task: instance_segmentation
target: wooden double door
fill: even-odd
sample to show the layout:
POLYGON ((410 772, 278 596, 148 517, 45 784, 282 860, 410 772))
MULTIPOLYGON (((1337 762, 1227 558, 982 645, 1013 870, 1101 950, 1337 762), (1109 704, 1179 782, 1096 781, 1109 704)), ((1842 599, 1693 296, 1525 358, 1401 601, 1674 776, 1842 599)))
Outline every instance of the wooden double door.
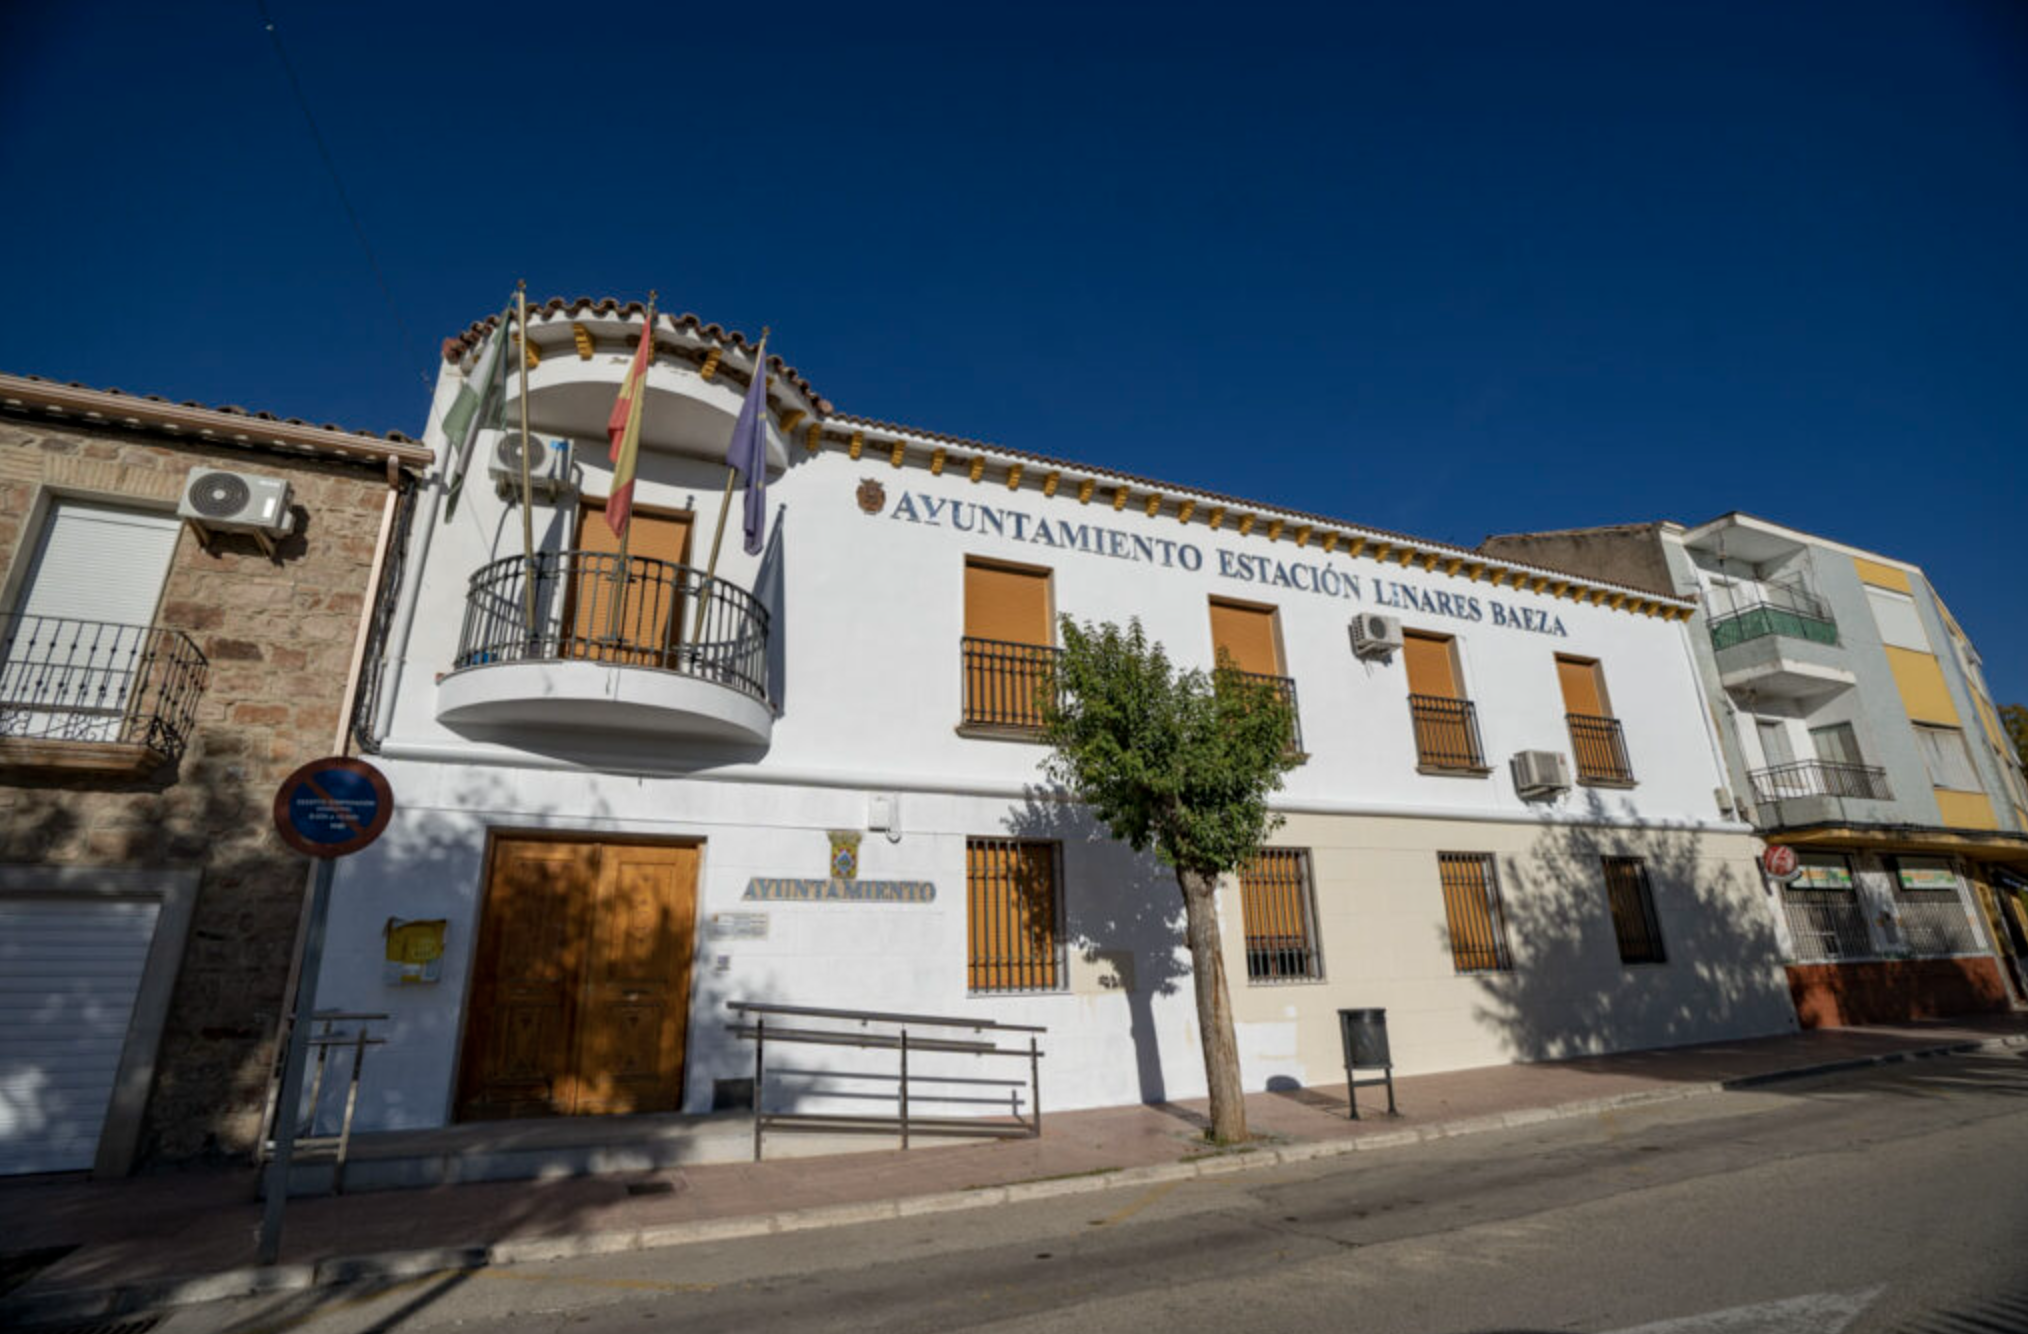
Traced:
POLYGON ((459 1120, 673 1111, 681 1103, 699 849, 696 845, 647 845, 504 836, 493 843, 466 1017, 456 1114, 459 1120))

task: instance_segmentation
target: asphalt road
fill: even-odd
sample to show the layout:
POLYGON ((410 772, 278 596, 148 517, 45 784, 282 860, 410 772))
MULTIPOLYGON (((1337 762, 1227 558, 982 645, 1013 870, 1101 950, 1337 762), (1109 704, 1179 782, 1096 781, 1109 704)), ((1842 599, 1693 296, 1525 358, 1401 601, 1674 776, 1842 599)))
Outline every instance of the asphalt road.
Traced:
POLYGON ((847 1228, 226 1303, 172 1313, 157 1334, 352 1334, 369 1330, 768 1331, 1059 1331, 1083 1334, 1355 1330, 1370 1334, 1571 1330, 1685 1334, 1836 1334, 1837 1330, 1985 1334, 2028 1329, 2028 1060, 2017 1054, 1957 1058, 1624 1111, 1289 1168, 847 1228))

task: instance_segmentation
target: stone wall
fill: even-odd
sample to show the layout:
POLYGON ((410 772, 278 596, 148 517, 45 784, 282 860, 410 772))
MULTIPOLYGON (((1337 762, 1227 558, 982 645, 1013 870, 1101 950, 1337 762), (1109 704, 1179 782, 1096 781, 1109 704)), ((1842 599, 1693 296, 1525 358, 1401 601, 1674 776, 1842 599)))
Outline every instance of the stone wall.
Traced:
POLYGON ((201 889, 158 1056, 141 1149, 144 1164, 246 1153, 257 1134, 268 1064, 306 878, 306 859, 284 848, 272 828, 271 805, 279 781, 299 763, 329 753, 337 732, 354 638, 365 603, 387 483, 379 467, 183 442, 137 432, 0 415, 0 561, 0 579, 32 556, 36 534, 26 531, 37 492, 173 509, 191 468, 206 465, 289 480, 298 527, 271 559, 250 536, 217 535, 208 550, 187 525, 178 540, 157 623, 189 634, 209 660, 209 682, 198 702, 193 739, 176 770, 137 781, 0 772, 0 862, 202 869, 201 889))
POLYGON ((1655 524, 1636 524, 1529 534, 1490 536, 1479 545, 1481 553, 1532 564, 1588 578, 1606 580, 1669 596, 1680 596, 1666 562, 1655 524))

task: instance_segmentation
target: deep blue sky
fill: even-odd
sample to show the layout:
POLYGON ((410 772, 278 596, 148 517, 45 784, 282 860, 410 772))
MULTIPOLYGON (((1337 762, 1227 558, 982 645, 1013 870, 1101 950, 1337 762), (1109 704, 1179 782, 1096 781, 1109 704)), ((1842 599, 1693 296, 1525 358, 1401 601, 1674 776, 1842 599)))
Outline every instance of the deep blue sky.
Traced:
POLYGON ((1129 469, 1459 542, 1497 532, 1746 510, 1923 563, 1980 646, 2001 699, 2028 699, 2019 526, 2028 489, 2028 6, 2012 3, 1389 4, 1338 10, 946 4, 914 11, 765 5, 385 6, 268 0, 409 331, 390 315, 320 163, 252 0, 192 5, 9 5, 0 19, 0 236, 10 313, 0 324, 0 368, 376 428, 420 429, 439 339, 501 306, 520 276, 534 295, 644 295, 750 331, 771 323, 777 348, 842 409, 1129 469))

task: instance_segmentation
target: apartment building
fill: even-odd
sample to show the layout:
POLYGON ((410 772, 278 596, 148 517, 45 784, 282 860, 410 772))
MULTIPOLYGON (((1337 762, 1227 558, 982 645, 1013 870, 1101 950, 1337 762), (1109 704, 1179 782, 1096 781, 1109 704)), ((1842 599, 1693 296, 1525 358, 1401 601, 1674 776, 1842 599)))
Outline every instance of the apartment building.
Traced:
POLYGON ((249 413, 0 374, 0 1020, 0 1174, 85 1170, 119 1176, 138 1162, 246 1154, 254 1145, 305 880, 303 860, 280 845, 269 814, 279 780, 300 762, 339 749, 381 552, 398 533, 401 500, 428 457, 411 442, 249 413))
POLYGON ((2021 994, 2020 961, 2028 918, 2020 891, 2028 865, 2028 787, 1982 676, 1977 649, 1918 565, 1737 512, 1692 527, 1665 522, 1490 538, 1481 550, 1591 575, 1610 574, 1651 592, 1695 599, 1691 641, 1721 735, 1734 797, 1769 842, 1794 846, 1802 856, 1799 876, 1767 887, 1799 1016, 1807 1026, 1891 1020, 2004 1008, 2021 994))
MULTIPOLYGON (((839 411, 796 372, 715 324, 582 299, 539 307, 523 347, 535 477, 524 552, 517 434, 482 428, 465 456, 444 420, 478 376, 491 320, 449 342, 424 442, 438 453, 397 606, 372 744, 399 808, 382 840, 339 866, 318 1004, 393 1016, 360 1088, 360 1129, 412 1129, 513 1117, 707 1110, 751 1097, 752 1050, 726 1030, 728 1000, 985 1018, 1047 1027, 1044 1080, 1055 1108, 1199 1095, 1204 1083, 1176 887, 1161 867, 1116 843, 1043 781, 1034 692, 1054 668, 1059 617, 1140 622, 1181 664, 1210 668, 1221 650, 1295 704, 1301 758, 1275 803, 1286 819, 1268 852, 1220 896, 1246 1086, 1339 1082, 1338 1007, 1387 1007, 1398 1069, 1416 1071, 1789 1031, 1795 1023, 1774 926, 1759 909, 1758 839, 1722 793, 1731 781, 1701 695, 1690 597, 839 411), (770 373, 765 543, 749 556, 722 459, 750 377, 770 373), (642 337, 652 337, 643 446, 624 553, 603 513, 612 488, 606 417, 642 337), (387 922, 439 923, 442 954, 426 977, 388 966, 387 922), (727 494, 734 508, 722 554, 713 542, 727 494)), ((798 1079, 852 1063, 818 1048, 761 1090, 768 1105, 824 1106, 798 1079)), ((508 423, 521 411, 518 373, 498 389, 508 423)))

